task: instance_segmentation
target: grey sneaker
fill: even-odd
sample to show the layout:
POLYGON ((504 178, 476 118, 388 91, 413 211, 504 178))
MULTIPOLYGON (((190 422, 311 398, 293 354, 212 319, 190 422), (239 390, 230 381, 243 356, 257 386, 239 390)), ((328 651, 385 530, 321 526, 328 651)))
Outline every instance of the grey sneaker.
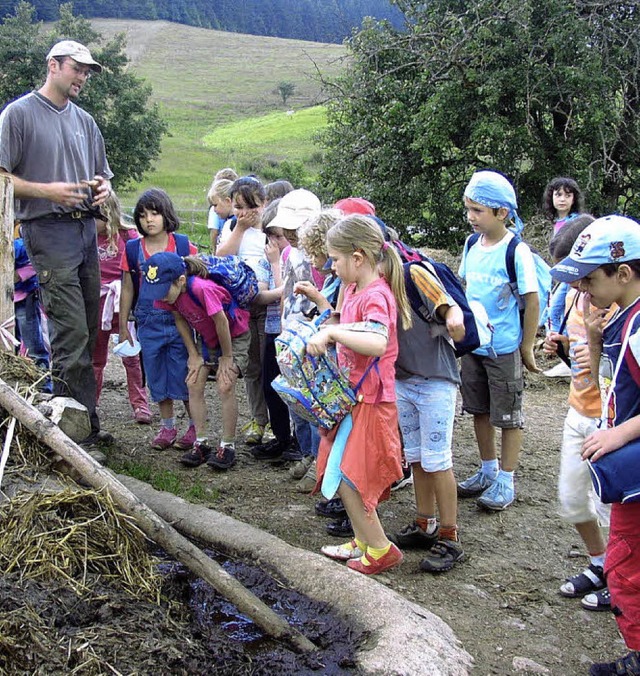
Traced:
POLYGON ((445 572, 451 570, 457 562, 464 560, 465 554, 459 541, 443 540, 439 540, 429 551, 421 562, 420 569, 427 572, 436 573, 445 572))
POLYGON ((437 528, 433 533, 428 533, 420 528, 415 522, 413 522, 398 532, 388 536, 390 540, 399 547, 403 549, 431 549, 438 540, 438 532, 437 528))
POLYGON ((307 456, 303 456, 302 459, 297 462, 288 470, 288 474, 291 479, 302 479, 307 472, 310 466, 314 460, 313 456, 309 455, 307 456))
POLYGON ((501 511, 505 509, 515 501, 515 490, 513 486, 503 481, 494 481, 488 489, 484 491, 477 501, 478 506, 482 507, 488 510, 495 511, 501 511))
POLYGON ((314 459, 303 477, 296 483, 296 491, 300 493, 311 493, 315 486, 317 481, 316 468, 316 461, 314 459))
POLYGON ((477 472, 465 480, 457 484, 457 492, 458 496, 463 498, 468 497, 473 497, 481 494, 489 488, 494 482, 485 474, 480 469, 477 472))

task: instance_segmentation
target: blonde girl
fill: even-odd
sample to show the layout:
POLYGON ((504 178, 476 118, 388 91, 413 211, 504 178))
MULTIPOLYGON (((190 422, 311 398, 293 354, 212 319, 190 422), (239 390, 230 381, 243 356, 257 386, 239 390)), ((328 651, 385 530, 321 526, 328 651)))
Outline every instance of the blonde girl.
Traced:
POLYGON ((339 363, 350 370, 350 382, 355 385, 371 365, 359 391, 361 400, 339 427, 322 437, 318 458, 318 485, 327 499, 338 493, 353 524, 354 539, 342 545, 323 547, 321 551, 330 558, 347 561, 348 567, 364 574, 376 574, 400 564, 403 558, 401 551, 387 539, 376 512, 378 502, 389 497, 391 484, 402 476, 401 451, 396 404, 394 363, 398 352, 396 325, 399 318, 404 328, 411 327, 411 309, 405 292, 402 263, 394 247, 385 242, 377 224, 367 217, 354 215, 341 219, 327 234, 327 251, 332 260, 332 268, 342 281, 344 292, 340 313, 340 323, 327 326, 309 341, 308 350, 313 357, 323 354, 331 343, 337 343, 339 363))
POLYGON ((208 221, 208 227, 210 234, 210 246, 212 255, 216 255, 217 246, 220 233, 226 221, 230 219, 235 220, 230 194, 231 188, 233 181, 225 178, 216 178, 213 182, 207 195, 207 199, 210 205, 210 209, 208 221))

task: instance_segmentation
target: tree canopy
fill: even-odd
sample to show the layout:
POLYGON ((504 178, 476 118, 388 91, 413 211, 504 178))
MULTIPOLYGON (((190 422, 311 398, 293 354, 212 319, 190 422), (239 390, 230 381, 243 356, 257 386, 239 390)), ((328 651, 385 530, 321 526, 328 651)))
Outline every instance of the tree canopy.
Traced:
POLYGON ((127 70, 127 58, 124 51, 124 36, 118 36, 101 46, 102 38, 85 19, 73 15, 70 5, 60 6, 60 19, 48 32, 44 32, 40 23, 34 22, 34 8, 24 1, 18 7, 14 16, 6 19, 0 26, 0 62, 2 66, 0 77, 0 106, 4 107, 7 103, 40 86, 46 77, 46 55, 53 44, 61 39, 74 39, 90 47, 94 57, 103 67, 102 73, 89 81, 80 96, 78 104, 93 115, 104 137, 109 163, 115 175, 113 185, 120 190, 132 181, 139 181, 151 167, 154 160, 159 156, 161 139, 167 128, 159 113, 157 106, 150 102, 151 87, 127 70))
POLYGON ((346 72, 327 84, 332 95, 328 114, 330 126, 323 139, 327 152, 321 181, 336 198, 355 193, 375 201, 381 216, 402 231, 420 232, 423 240, 434 246, 453 246, 465 236, 461 196, 472 171, 488 167, 506 174, 516 185, 524 222, 537 211, 546 182, 555 175, 574 176, 586 194, 588 209, 597 215, 614 211, 638 213, 640 168, 640 7, 636 1, 587 0, 391 0, 404 14, 405 26, 401 31, 387 23, 369 21, 348 43, 351 59, 346 72))
MULTIPOLYGON (((361 24, 363 17, 368 16, 400 22, 400 14, 388 0, 244 0, 240 3, 233 0, 74 0, 75 13, 88 17, 143 19, 152 20, 161 19, 196 26, 234 32, 324 42, 340 42, 352 32, 352 28, 361 24)), ((32 0, 39 20, 52 21, 57 20, 59 0, 32 0)), ((10 14, 20 0, 0 0, 0 22, 6 14, 10 14)))

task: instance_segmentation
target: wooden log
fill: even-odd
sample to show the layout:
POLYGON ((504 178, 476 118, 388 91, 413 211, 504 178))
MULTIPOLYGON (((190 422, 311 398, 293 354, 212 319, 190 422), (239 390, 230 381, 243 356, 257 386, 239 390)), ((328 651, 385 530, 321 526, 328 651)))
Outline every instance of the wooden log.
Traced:
POLYGON ((42 442, 51 448, 78 471, 85 481, 97 490, 107 489, 115 504, 124 512, 134 517, 141 530, 152 540, 161 546, 170 554, 207 582, 251 619, 270 636, 289 643, 297 650, 303 652, 315 651, 317 647, 230 575, 219 565, 162 519, 142 502, 107 470, 94 461, 83 449, 70 439, 56 426, 0 379, 0 406, 16 418, 42 442))
MULTIPOLYGON (((0 219, 1 223, 0 230, 0 324, 3 328, 2 330, 14 335, 13 330, 8 326, 10 318, 14 316, 13 294, 14 290, 14 253, 13 242, 14 220, 14 195, 12 179, 8 176, 0 173, 0 219)), ((0 342, 0 349, 7 351, 13 351, 13 345, 3 338, 0 342)))

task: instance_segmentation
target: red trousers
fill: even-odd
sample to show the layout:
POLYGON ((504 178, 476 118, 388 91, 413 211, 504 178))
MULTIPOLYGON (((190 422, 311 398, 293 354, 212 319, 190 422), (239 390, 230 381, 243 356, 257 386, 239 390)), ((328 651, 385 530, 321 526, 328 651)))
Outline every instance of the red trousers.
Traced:
POLYGON ((611 597, 612 609, 616 617, 619 629, 628 648, 636 651, 640 650, 640 502, 623 504, 612 504, 609 539, 606 553, 605 570, 606 578, 611 597))

